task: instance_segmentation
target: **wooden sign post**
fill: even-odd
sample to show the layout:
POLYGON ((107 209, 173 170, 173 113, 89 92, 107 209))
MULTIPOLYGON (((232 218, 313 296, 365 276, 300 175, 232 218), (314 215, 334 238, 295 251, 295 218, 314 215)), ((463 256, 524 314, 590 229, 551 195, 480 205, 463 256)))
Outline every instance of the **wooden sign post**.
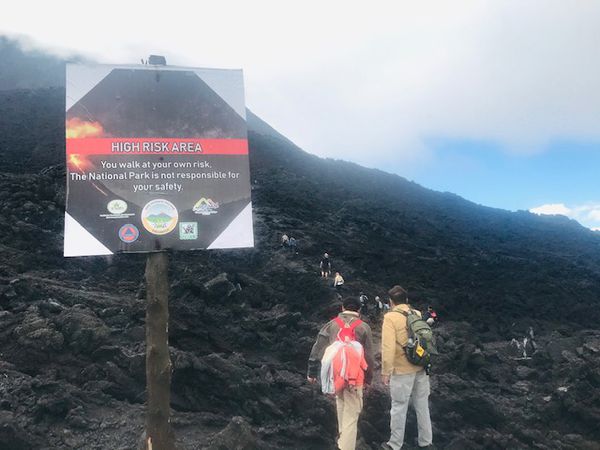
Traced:
POLYGON ((169 353, 168 336, 169 312, 168 302, 169 292, 168 269, 169 261, 167 251, 150 253, 147 257, 145 274, 146 280, 147 297, 146 314, 146 373, 147 395, 146 430, 147 449, 166 450, 175 450, 175 440, 170 421, 170 399, 171 373, 172 367, 169 353))

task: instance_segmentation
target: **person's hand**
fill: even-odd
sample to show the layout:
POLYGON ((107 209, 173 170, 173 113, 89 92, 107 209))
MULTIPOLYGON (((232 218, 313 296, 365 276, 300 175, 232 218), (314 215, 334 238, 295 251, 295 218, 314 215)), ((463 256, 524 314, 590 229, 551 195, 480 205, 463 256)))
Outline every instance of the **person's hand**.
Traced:
POLYGON ((307 377, 307 381, 312 384, 315 384, 317 382, 316 378, 308 376, 307 377))
POLYGON ((382 379, 382 383, 386 386, 388 386, 389 385, 390 377, 391 376, 382 374, 381 379, 382 379))

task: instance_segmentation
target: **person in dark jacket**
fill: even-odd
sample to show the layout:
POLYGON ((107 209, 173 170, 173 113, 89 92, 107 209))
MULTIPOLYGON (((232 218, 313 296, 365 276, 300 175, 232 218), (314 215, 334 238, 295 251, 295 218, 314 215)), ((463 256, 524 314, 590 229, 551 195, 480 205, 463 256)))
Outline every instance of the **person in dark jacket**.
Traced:
MULTIPOLYGON (((358 418, 363 406, 363 387, 348 387, 336 395, 336 407, 338 423, 339 437, 337 443, 340 450, 355 450, 358 418)), ((315 383, 320 373, 321 360, 327 347, 337 340, 340 327, 335 319, 325 324, 321 329, 313 346, 309 357, 307 378, 309 382, 315 383)), ((374 361, 371 327, 363 321, 355 328, 354 333, 356 340, 362 344, 367 367, 364 380, 366 385, 371 383, 373 373, 374 361)), ((359 310, 361 305, 357 297, 348 297, 343 300, 342 312, 338 316, 345 324, 349 325, 360 319, 359 310)))
POLYGON ((432 326, 437 322, 438 318, 437 313, 434 311, 432 306, 428 306, 427 310, 423 313, 422 317, 425 322, 430 326, 432 326))
POLYGON ((292 254, 298 254, 297 247, 298 249, 298 242, 294 237, 290 237, 288 243, 288 245, 292 254))
POLYGON ((324 253, 324 254, 320 262, 320 266, 321 274, 322 278, 328 278, 328 277, 331 273, 331 262, 328 253, 324 253))
POLYGON ((366 316, 368 312, 368 303, 369 301, 368 296, 366 296, 362 290, 359 294, 359 300, 361 304, 360 314, 364 316, 366 316))

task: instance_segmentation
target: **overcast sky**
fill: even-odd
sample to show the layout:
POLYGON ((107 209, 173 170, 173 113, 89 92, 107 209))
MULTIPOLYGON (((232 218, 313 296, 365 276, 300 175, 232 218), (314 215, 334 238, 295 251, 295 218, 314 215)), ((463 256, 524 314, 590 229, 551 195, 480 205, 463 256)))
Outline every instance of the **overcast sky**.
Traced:
POLYGON ((28 36, 33 43, 64 55, 76 52, 105 63, 136 63, 151 53, 165 54, 169 64, 244 69, 248 107, 307 151, 323 156, 346 159, 399 174, 434 189, 450 191, 482 204, 514 210, 525 209, 569 215, 589 227, 600 227, 600 1, 575 0, 406 2, 300 1, 168 1, 39 2, 22 0, 3 6, 0 16, 0 33, 28 36))

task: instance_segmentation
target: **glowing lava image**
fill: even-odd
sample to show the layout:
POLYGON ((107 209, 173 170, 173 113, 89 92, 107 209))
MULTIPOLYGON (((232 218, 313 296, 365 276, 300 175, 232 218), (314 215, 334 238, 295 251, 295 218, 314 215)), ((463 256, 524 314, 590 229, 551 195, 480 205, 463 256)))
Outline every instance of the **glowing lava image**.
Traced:
POLYGON ((96 121, 87 121, 76 117, 66 120, 66 138, 97 138, 106 137, 102 124, 96 121))
POLYGON ((82 173, 87 169, 93 166, 90 162, 84 155, 76 154, 71 154, 68 158, 69 169, 75 169, 82 173))

